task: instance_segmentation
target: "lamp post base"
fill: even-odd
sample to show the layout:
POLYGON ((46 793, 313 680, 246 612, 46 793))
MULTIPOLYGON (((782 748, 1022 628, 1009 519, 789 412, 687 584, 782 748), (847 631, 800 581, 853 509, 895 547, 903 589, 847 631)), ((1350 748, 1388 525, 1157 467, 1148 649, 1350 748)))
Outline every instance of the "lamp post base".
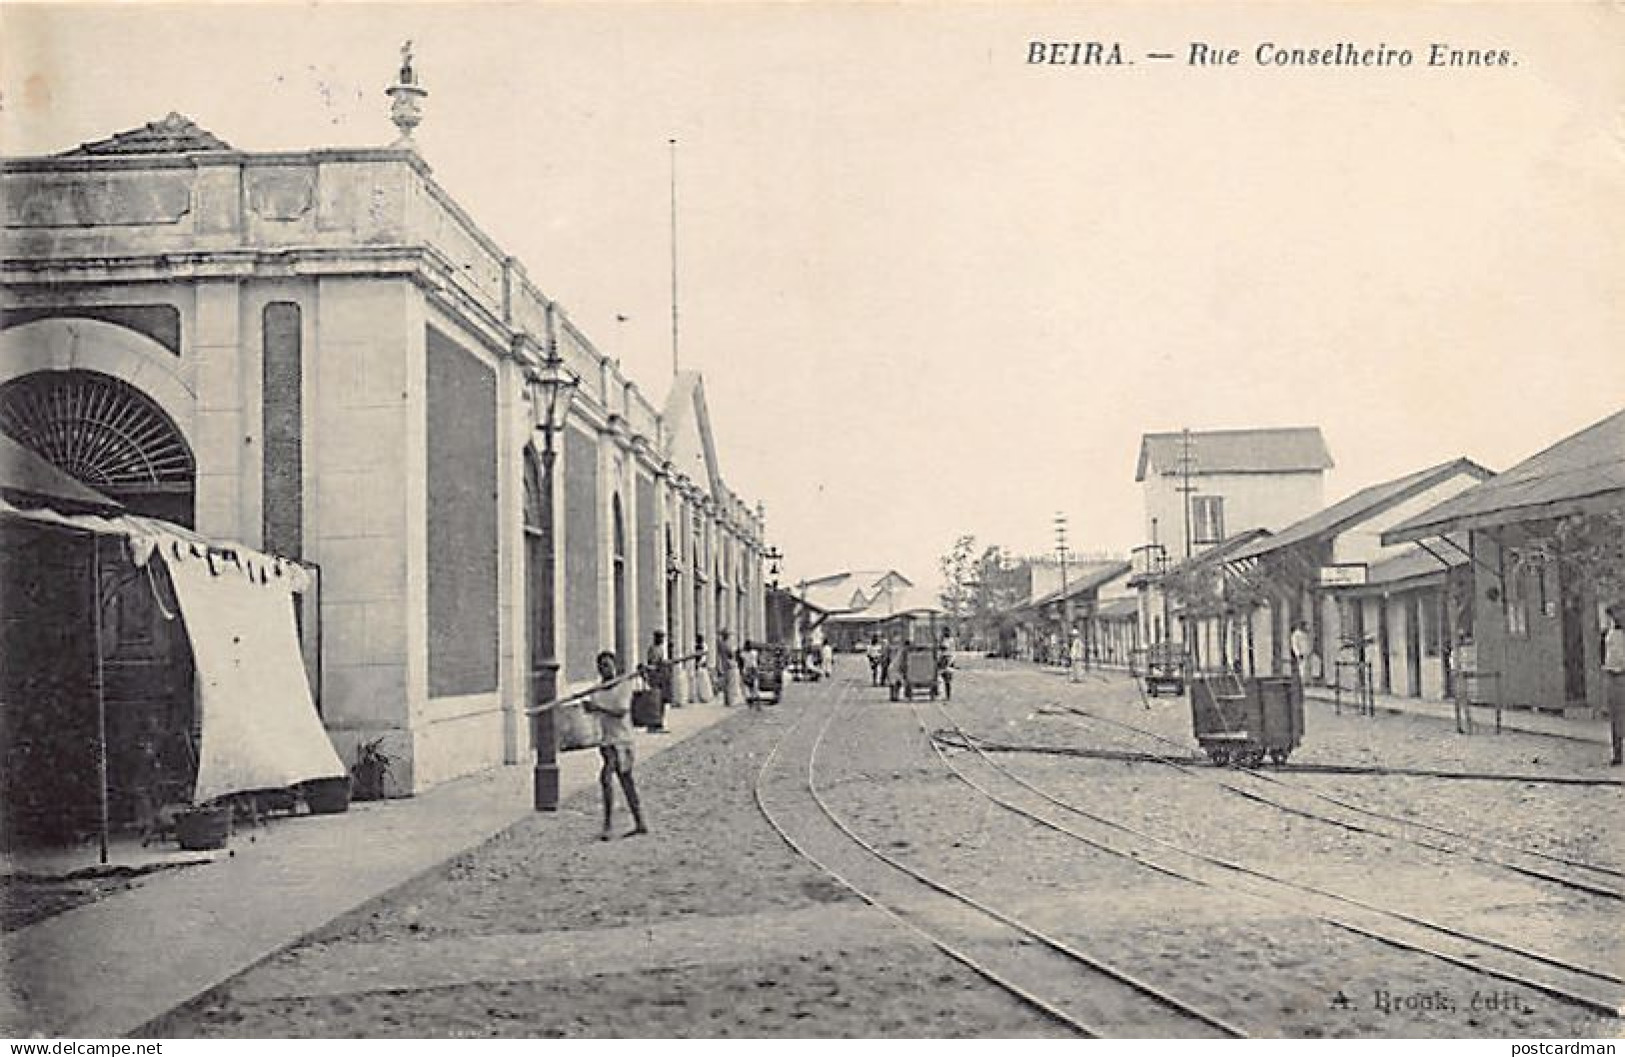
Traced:
POLYGON ((557 764, 537 763, 533 769, 533 810, 550 812, 558 810, 560 798, 560 772, 557 764))

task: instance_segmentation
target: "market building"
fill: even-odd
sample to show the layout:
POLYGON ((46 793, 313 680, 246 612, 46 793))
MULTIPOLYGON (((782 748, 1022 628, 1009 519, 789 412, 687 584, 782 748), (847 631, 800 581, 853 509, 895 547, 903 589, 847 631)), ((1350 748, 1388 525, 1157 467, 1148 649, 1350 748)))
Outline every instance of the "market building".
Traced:
MULTIPOLYGON (((764 631, 763 515, 726 485, 712 437, 702 378, 679 373, 659 403, 619 369, 441 187, 410 141, 414 80, 408 63, 396 88, 401 140, 391 147, 256 153, 238 149, 178 115, 52 156, 3 159, 0 328, 0 432, 129 510, 278 555, 313 572, 300 616, 304 651, 327 733, 346 762, 361 743, 378 742, 394 762, 389 793, 406 795, 455 777, 531 756, 527 704, 594 681, 593 657, 603 647, 640 658, 654 629, 666 630, 681 657, 697 639, 764 631)), ((187 694, 155 669, 130 694, 187 694)), ((132 643, 155 633, 152 613, 126 627, 132 643)))

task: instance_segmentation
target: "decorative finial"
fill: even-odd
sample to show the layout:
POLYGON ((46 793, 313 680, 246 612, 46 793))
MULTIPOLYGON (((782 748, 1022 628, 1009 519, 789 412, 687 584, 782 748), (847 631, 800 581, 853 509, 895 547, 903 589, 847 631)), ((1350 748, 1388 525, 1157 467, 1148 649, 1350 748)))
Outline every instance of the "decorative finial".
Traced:
POLYGON ((416 72, 413 68, 412 41, 407 39, 400 48, 401 62, 397 83, 385 91, 392 98, 391 120, 400 131, 400 137, 393 146, 416 149, 412 138, 413 132, 422 121, 422 101, 429 93, 418 84, 416 72))

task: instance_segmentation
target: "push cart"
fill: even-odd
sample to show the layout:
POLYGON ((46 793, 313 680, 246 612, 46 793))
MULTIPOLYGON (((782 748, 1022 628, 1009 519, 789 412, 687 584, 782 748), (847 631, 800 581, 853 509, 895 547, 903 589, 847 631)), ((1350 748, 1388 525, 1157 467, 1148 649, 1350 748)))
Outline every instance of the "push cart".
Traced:
POLYGON ((1228 673, 1196 678, 1190 685, 1194 735, 1215 765, 1250 768, 1260 765, 1266 757, 1280 766, 1301 742, 1304 728, 1302 684, 1290 676, 1244 677, 1228 673))

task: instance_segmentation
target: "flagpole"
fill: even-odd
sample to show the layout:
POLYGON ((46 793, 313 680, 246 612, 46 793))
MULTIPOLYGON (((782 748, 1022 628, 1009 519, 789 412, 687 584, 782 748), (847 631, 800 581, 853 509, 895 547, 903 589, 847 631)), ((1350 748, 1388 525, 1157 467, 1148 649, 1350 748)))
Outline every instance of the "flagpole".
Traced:
POLYGON ((679 372, 678 275, 676 157, 677 140, 671 137, 668 141, 669 150, 670 234, 671 334, 672 367, 674 378, 679 372))

